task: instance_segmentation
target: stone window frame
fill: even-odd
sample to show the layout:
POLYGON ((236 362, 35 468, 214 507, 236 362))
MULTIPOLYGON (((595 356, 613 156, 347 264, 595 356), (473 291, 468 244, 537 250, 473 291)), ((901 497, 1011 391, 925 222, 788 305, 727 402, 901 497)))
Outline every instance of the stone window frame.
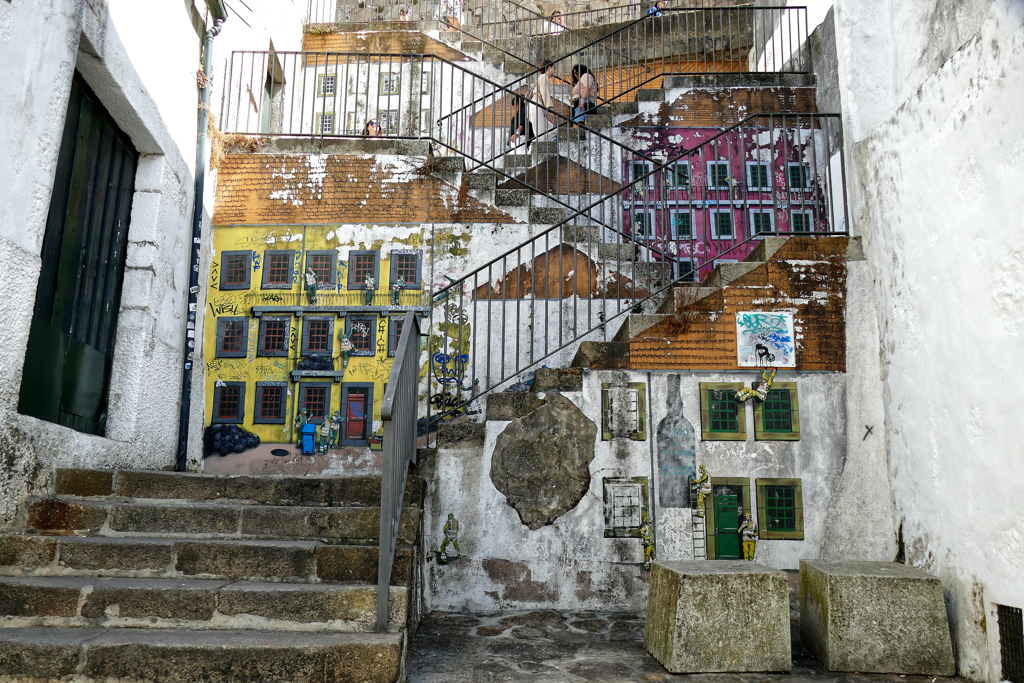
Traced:
POLYGON ((216 318, 216 341, 215 358, 246 358, 248 353, 249 318, 245 316, 221 316, 216 318), (242 349, 237 351, 230 350, 226 352, 223 348, 224 336, 224 329, 227 323, 241 323, 243 327, 243 340, 242 349))
POLYGON ((331 265, 330 268, 328 281, 324 282, 319 279, 317 281, 318 287, 328 286, 334 288, 337 284, 337 259, 338 253, 334 250, 328 249, 326 250, 306 250, 304 262, 305 267, 303 273, 308 272, 311 266, 312 257, 317 256, 329 256, 331 265))
POLYGON ((748 209, 748 216, 750 231, 749 236, 754 237, 762 235, 774 235, 777 233, 776 226, 776 220, 774 210, 770 206, 767 208, 752 208, 748 209), (755 215, 768 216, 770 227, 769 231, 758 231, 755 221, 755 215))
POLYGON ((211 424, 242 424, 245 420, 246 381, 223 381, 219 380, 215 383, 212 409, 211 424), (238 411, 237 415, 228 417, 222 417, 219 415, 222 395, 222 390, 229 387, 234 388, 239 388, 239 394, 238 411))
POLYGON ((734 393, 740 391, 743 387, 743 382, 701 382, 699 387, 700 395, 701 419, 701 436, 703 441, 747 441, 747 436, 745 419, 746 415, 745 404, 737 402, 737 417, 738 427, 736 431, 712 430, 711 419, 711 399, 709 395, 709 391, 729 391, 734 393))
POLYGON ((642 521, 645 515, 650 519, 649 498, 649 478, 645 476, 638 477, 604 477, 602 481, 604 512, 604 538, 639 538, 642 521), (624 485, 639 486, 640 490, 639 498, 640 510, 639 519, 641 523, 635 526, 622 527, 614 525, 615 495, 614 490, 616 486, 626 486, 624 485))
POLYGON ((367 446, 373 430, 374 382, 344 382, 341 386, 341 397, 339 409, 342 414, 342 425, 339 437, 342 446, 367 446), (365 390, 368 413, 365 417, 365 423, 364 439, 346 439, 347 429, 347 398, 351 389, 365 390))
POLYGON ((253 414, 253 424, 286 424, 287 409, 288 383, 279 381, 257 381, 256 386, 253 414), (262 417, 262 404, 263 392, 268 387, 276 387, 281 388, 281 402, 278 416, 274 417, 262 417))
POLYGON ((292 316, 265 315, 260 316, 258 340, 256 357, 288 357, 291 346, 291 334, 292 316), (268 352, 265 347, 265 327, 267 322, 284 322, 285 326, 284 339, 285 343, 283 349, 276 349, 268 352))
POLYGON ((787 162, 786 167, 786 188, 788 192, 810 192, 812 188, 810 164, 803 162, 787 162), (802 167, 804 184, 800 186, 793 184, 793 180, 792 169, 798 167, 802 167))
POLYGON ((293 288, 294 282, 295 250, 265 250, 263 258, 263 272, 261 278, 261 289, 284 289, 289 290, 293 288), (271 256, 287 255, 288 259, 288 281, 285 283, 269 283, 270 263, 271 256))
POLYGON ((336 71, 329 71, 317 75, 317 97, 336 97, 337 95, 338 77, 336 71), (328 77, 332 79, 331 83, 330 92, 327 92, 324 85, 328 77))
POLYGON ((251 288, 251 281, 253 261, 253 254, 252 250, 231 250, 221 252, 220 265, 219 289, 224 291, 241 290, 247 290, 251 288), (246 261, 245 278, 244 283, 232 284, 227 284, 225 280, 227 261, 229 257, 244 256, 246 261))
POLYGON ((770 391, 788 391, 789 395, 791 427, 789 431, 769 431, 764 428, 764 402, 754 400, 754 424, 755 440, 762 441, 800 441, 800 428, 797 383, 793 382, 773 382, 770 391))
POLYGON ((715 536, 714 489, 716 485, 741 486, 741 498, 744 512, 750 512, 753 519, 754 515, 750 505, 750 480, 745 477, 711 477, 712 493, 706 496, 704 500, 705 512, 705 537, 706 555, 709 560, 717 558, 717 542, 715 536))
MULTIPOLYGON (((324 417, 329 418, 331 411, 332 387, 333 383, 330 381, 300 381, 298 385, 298 395, 296 398, 296 415, 305 408, 305 396, 307 388, 321 388, 325 389, 324 404, 324 417)), ((322 424, 324 418, 320 417, 311 417, 308 421, 314 424, 322 424)))
POLYGON ((669 209, 669 222, 671 234, 670 240, 689 240, 695 238, 695 228, 696 224, 695 217, 695 212, 693 208, 688 206, 681 206, 669 209), (680 214, 688 214, 690 217, 690 235, 686 237, 680 237, 676 228, 675 217, 680 214))
POLYGON ((759 538, 765 540, 804 540, 804 524, 802 500, 802 481, 798 478, 757 478, 755 482, 757 507, 759 538), (795 523, 795 528, 791 530, 773 530, 769 528, 768 503, 767 489, 771 487, 793 488, 795 523))
POLYGON ((305 357, 315 353, 329 358, 333 357, 334 347, 333 338, 335 326, 335 315, 312 314, 302 315, 302 322, 300 352, 300 356, 305 357), (310 322, 321 322, 324 321, 328 322, 327 342, 328 350, 309 350, 308 343, 309 334, 308 330, 310 322))
POLYGON ((372 255, 374 258, 373 275, 375 283, 374 290, 379 290, 381 285, 380 276, 380 255, 379 250, 350 250, 348 263, 347 286, 348 290, 365 291, 364 284, 355 284, 355 270, 354 265, 356 256, 372 255))
POLYGON ((394 284, 397 279, 397 256, 408 256, 413 255, 416 257, 415 272, 415 281, 411 282, 407 281, 405 289, 414 290, 418 290, 422 289, 422 250, 409 250, 399 251, 393 250, 389 257, 389 286, 394 284))
POLYGON ((319 135, 333 135, 336 122, 335 113, 332 111, 316 112, 316 123, 314 131, 314 136, 319 135), (324 128, 324 120, 327 119, 329 126, 326 131, 324 128))
POLYGON ((718 190, 723 191, 731 189, 727 179, 732 177, 733 173, 730 161, 726 159, 710 160, 705 162, 705 187, 709 190, 718 190), (718 180, 717 174, 712 172, 712 167, 718 168, 722 166, 726 167, 726 182, 723 184, 712 184, 712 179, 718 180))
MULTIPOLYGON (((375 316, 361 315, 350 315, 345 316, 345 326, 346 334, 350 333, 352 329, 352 323, 358 322, 362 322, 368 325, 370 332, 370 349, 366 350, 356 349, 353 341, 353 348, 349 353, 350 357, 372 357, 376 356, 376 335, 377 319, 375 316)), ((349 337, 351 342, 353 337, 349 337)))
POLYGON ((636 183, 633 188, 635 192, 641 188, 646 189, 650 189, 655 187, 655 177, 652 173, 654 170, 653 162, 639 159, 634 159, 629 161, 628 171, 629 175, 628 179, 631 184, 636 183), (639 181, 645 175, 647 176, 645 180, 639 181), (637 171, 642 168, 642 172, 637 171))
POLYGON ((736 226, 735 211, 731 205, 726 208, 713 208, 708 210, 708 216, 710 239, 719 240, 736 240, 736 226), (726 236, 722 236, 719 229, 717 218, 719 214, 729 215, 731 235, 726 236))
POLYGON ((378 86, 378 91, 379 97, 383 98, 396 97, 400 95, 401 89, 402 74, 401 70, 397 71, 383 70, 379 71, 378 86), (393 88, 385 89, 385 81, 390 78, 393 79, 393 88))
POLYGON ((800 235, 805 234, 810 234, 814 232, 815 223, 814 218, 814 211, 809 209, 796 209, 790 211, 789 216, 790 220, 789 225, 789 232, 792 234, 796 234, 800 235), (796 231, 794 228, 794 224, 793 217, 796 215, 801 215, 805 216, 808 224, 808 231, 796 231))
POLYGON ((745 170, 746 190, 749 192, 771 192, 773 188, 773 176, 770 162, 757 161, 745 161, 745 170), (754 183, 751 171, 754 167, 761 167, 766 169, 767 184, 754 183))
MULTIPOLYGON (((631 382, 626 385, 626 390, 637 391, 637 420, 638 430, 630 433, 628 439, 638 441, 647 441, 647 409, 646 384, 642 382, 631 382)), ((601 400, 601 441, 608 441, 615 438, 611 431, 611 413, 612 409, 609 391, 613 386, 609 383, 602 383, 601 400)))

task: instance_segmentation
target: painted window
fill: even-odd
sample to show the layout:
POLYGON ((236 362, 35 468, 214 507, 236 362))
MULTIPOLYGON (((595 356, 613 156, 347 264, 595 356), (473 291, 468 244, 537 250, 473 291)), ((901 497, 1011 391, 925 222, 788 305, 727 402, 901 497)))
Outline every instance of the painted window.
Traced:
POLYGON ((699 274, 700 266, 695 258, 690 260, 681 260, 676 265, 676 279, 682 282, 697 282, 699 274))
POLYGON ((794 233, 808 233, 813 232, 813 213, 810 211, 792 211, 790 215, 790 231, 794 233))
POLYGON ((252 266, 252 251, 224 251, 221 255, 221 263, 220 290, 228 290, 249 289, 252 266))
POLYGON ((400 339, 405 320, 404 316, 390 316, 389 321, 388 346, 388 355, 392 357, 396 354, 398 343, 400 339))
POLYGON ((749 211, 751 232, 753 235, 774 233, 774 211, 770 209, 752 209, 749 211))
POLYGON ((1024 614, 1020 608, 998 604, 996 605, 999 635, 1002 674, 1001 679, 1015 683, 1024 683, 1024 614))
POLYGON ((735 394, 744 387, 741 383, 702 383, 700 385, 702 432, 702 440, 731 440, 746 441, 745 406, 735 400, 735 394))
POLYGON ((306 264, 307 270, 311 269, 316 276, 318 284, 318 287, 335 286, 337 282, 336 269, 336 263, 337 253, 333 250, 311 250, 306 252, 306 264))
POLYGON ((350 353, 354 356, 375 356, 375 346, 376 318, 367 316, 356 316, 348 315, 346 319, 346 333, 350 334, 350 338, 353 348, 350 353))
POLYGON ((809 165, 804 163, 788 163, 787 168, 788 182, 790 191, 807 191, 810 187, 810 178, 809 165))
POLYGON ((643 382, 629 384, 625 387, 615 387, 607 383, 602 384, 602 440, 609 440, 615 437, 622 437, 634 440, 646 440, 646 387, 643 382))
POLYGON ((768 540, 804 540, 804 525, 802 507, 802 487, 800 479, 769 478, 756 478, 759 537, 768 540))
POLYGON ((632 211, 633 219, 632 229, 634 238, 645 240, 655 236, 655 212, 652 210, 647 211, 639 209, 632 211))
POLYGON ((708 559, 739 559, 743 558, 741 537, 738 530, 746 514, 750 513, 754 516, 750 506, 750 483, 748 478, 722 477, 711 477, 712 493, 704 499, 705 510, 706 546, 708 559))
POLYGON ((302 329, 303 335, 300 353, 304 356, 315 353, 324 356, 329 356, 333 354, 333 338, 334 316, 316 315, 305 315, 302 319, 302 329))
POLYGON ((284 424, 286 420, 285 406, 286 407, 287 386, 286 382, 257 382, 254 409, 254 417, 253 422, 259 424, 284 424))
POLYGON ((343 383, 342 388, 342 403, 341 408, 344 420, 344 426, 341 441, 342 445, 367 445, 372 425, 373 393, 373 383, 343 383))
POLYGON ((244 358, 247 354, 248 324, 248 317, 218 317, 217 324, 216 357, 223 358, 244 358))
POLYGON ((605 523, 604 538, 639 538, 643 519, 648 516, 648 477, 620 478, 604 477, 603 482, 603 494, 605 523))
POLYGON ((399 94, 401 77, 399 73, 390 73, 386 72, 380 74, 380 95, 395 95, 399 94))
POLYGON ((299 386, 299 401, 298 410, 308 409, 308 422, 320 424, 329 412, 332 384, 328 382, 301 382, 299 386))
POLYGON ((333 96, 336 92, 336 84, 337 78, 335 74, 320 74, 318 78, 318 96, 333 96))
POLYGON ((680 161, 671 165, 668 170, 668 183, 671 188, 678 189, 688 189, 690 186, 690 167, 688 161, 680 161))
POLYGON ((268 250, 264 254, 262 289, 291 289, 292 285, 294 257, 294 251, 288 250, 268 250))
POLYGON ((688 240, 693 238, 693 212, 688 209, 675 210, 670 212, 673 239, 684 240, 688 240))
POLYGON ((399 129, 399 114, 398 110, 379 111, 379 118, 381 125, 382 131, 388 134, 397 134, 399 129))
POLYGON ((747 182, 748 190, 753 191, 769 191, 771 188, 771 174, 769 165, 765 163, 755 162, 747 162, 746 166, 747 174, 747 182))
POLYGON ((707 175, 707 187, 710 189, 730 189, 729 181, 730 177, 729 166, 729 162, 725 161, 712 161, 706 163, 707 175))
POLYGON ((711 235, 712 239, 733 239, 735 235, 733 224, 733 213, 732 209, 714 209, 710 211, 711 225, 711 235))
POLYGON ((398 252, 392 251, 391 258, 390 279, 389 284, 393 284, 400 276, 406 277, 406 288, 411 289, 420 289, 422 285, 422 256, 419 250, 411 252, 398 252))
POLYGON ((291 318, 287 316, 269 316, 265 315, 260 317, 259 341, 257 351, 257 356, 272 357, 287 357, 291 330, 291 318))
POLYGON ((799 411, 798 407, 797 384, 793 382, 774 382, 766 397, 765 401, 754 401, 755 440, 772 440, 795 441, 800 439, 799 411))
POLYGON ((354 250, 349 252, 348 289, 356 288, 363 289, 365 285, 365 277, 370 274, 374 279, 375 285, 374 289, 380 289, 379 266, 379 252, 374 250, 354 250))
POLYGON ((652 163, 645 161, 632 161, 630 164, 630 181, 640 181, 637 186, 654 187, 654 175, 649 175, 653 169, 652 163), (648 177, 644 178, 645 174, 648 177))
POLYGON ((244 419, 245 393, 246 386, 244 382, 231 382, 217 381, 214 390, 212 423, 242 423, 244 419))
POLYGON ((316 113, 316 131, 321 135, 333 134, 334 130, 334 113, 331 112, 316 113))

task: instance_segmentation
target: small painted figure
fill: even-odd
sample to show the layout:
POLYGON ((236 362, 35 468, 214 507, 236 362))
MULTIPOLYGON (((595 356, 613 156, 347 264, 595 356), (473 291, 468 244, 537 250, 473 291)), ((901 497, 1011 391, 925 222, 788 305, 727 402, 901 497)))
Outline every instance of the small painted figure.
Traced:
POLYGON ((365 306, 372 306, 376 285, 375 278, 369 275, 366 275, 364 283, 365 289, 365 306))
POLYGON ((744 520, 738 530, 741 535, 744 559, 748 561, 754 561, 755 546, 758 535, 758 529, 756 524, 752 519, 749 512, 744 514, 744 520))
POLYGON ((772 385, 776 372, 776 368, 772 367, 767 367, 762 370, 760 381, 750 388, 745 388, 735 393, 736 401, 743 402, 752 398, 763 402, 767 397, 768 392, 772 385))
POLYGON ((298 412, 294 420, 294 424, 297 438, 296 444, 301 452, 302 446, 302 428, 308 421, 308 410, 304 408, 298 412))
POLYGON ((330 422, 328 419, 324 419, 319 430, 319 438, 318 449, 320 454, 326 454, 329 446, 330 438, 330 422))
POLYGON ((643 568, 649 571, 651 568, 651 562, 656 559, 656 550, 654 542, 654 530, 647 513, 644 513, 639 531, 641 544, 643 548, 644 556, 643 568))
POLYGON ((440 549, 440 562, 444 564, 448 562, 447 548, 450 543, 454 547, 456 554, 456 559, 461 559, 461 554, 458 541, 459 523, 454 517, 453 513, 449 513, 448 518, 443 528, 444 537, 440 549))
POLYGON ((343 330, 339 332, 338 338, 340 351, 343 363, 343 369, 347 367, 349 354, 353 349, 353 345, 351 341, 351 331, 347 332, 347 333, 343 330))
POLYGON ((694 512, 698 517, 703 517, 705 513, 704 502, 706 497, 712 490, 710 478, 704 465, 699 465, 700 476, 694 480, 694 486, 697 492, 697 504, 694 512))
POLYGON ((330 422, 329 443, 331 448, 336 448, 339 444, 339 439, 341 424, 341 416, 340 411, 335 410, 331 417, 330 422))
POLYGON ((304 275, 307 291, 307 295, 310 305, 316 304, 317 298, 317 276, 310 267, 304 275))
POLYGON ((405 276, 399 276, 392 285, 392 306, 399 306, 400 293, 407 285, 405 276))

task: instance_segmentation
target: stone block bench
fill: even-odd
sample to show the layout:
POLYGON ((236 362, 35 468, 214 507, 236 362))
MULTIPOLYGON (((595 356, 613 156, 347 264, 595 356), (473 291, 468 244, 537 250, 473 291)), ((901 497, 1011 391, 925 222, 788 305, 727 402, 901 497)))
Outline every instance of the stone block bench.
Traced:
POLYGON ((791 671, 792 663, 787 576, 784 572, 747 561, 678 561, 653 563, 644 636, 644 647, 671 673, 729 672, 772 672, 791 671))
POLYGON ((921 570, 898 563, 857 561, 830 562, 802 560, 800 564, 800 615, 802 644, 831 671, 952 676, 956 673, 941 583, 938 579, 921 570))

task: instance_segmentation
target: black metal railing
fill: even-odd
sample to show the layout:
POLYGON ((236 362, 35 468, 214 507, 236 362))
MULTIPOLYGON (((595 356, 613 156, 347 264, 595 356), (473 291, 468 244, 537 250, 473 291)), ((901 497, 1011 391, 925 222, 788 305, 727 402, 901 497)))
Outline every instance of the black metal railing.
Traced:
POLYGON ((410 311, 405 317, 394 360, 381 407, 381 417, 383 425, 381 497, 376 628, 381 632, 387 631, 390 581, 404 503, 406 482, 410 463, 416 463, 417 413, 420 359, 420 330, 416 315, 410 311))

